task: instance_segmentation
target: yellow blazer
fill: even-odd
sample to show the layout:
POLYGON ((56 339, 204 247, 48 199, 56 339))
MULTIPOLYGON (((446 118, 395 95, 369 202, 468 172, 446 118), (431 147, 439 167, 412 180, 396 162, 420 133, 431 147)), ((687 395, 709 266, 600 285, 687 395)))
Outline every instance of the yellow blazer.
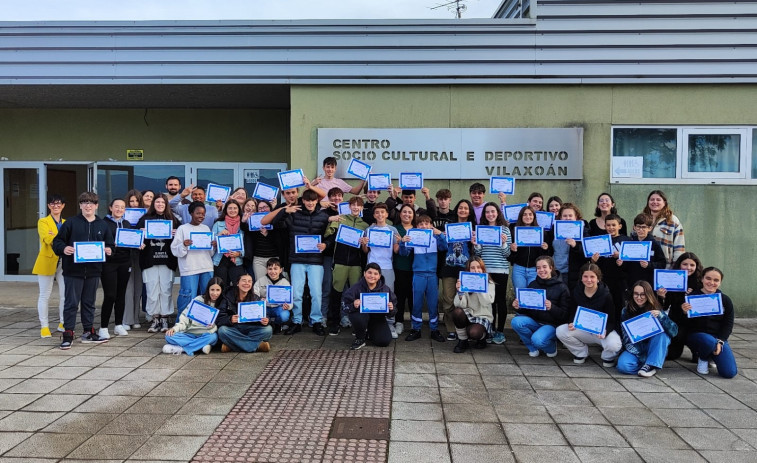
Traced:
MULTIPOLYGON (((38 220, 38 232, 40 239, 40 249, 32 273, 39 275, 55 275, 59 257, 52 251, 52 244, 53 240, 58 233, 58 229, 54 220, 50 215, 38 220)), ((65 222, 62 219, 61 223, 65 222)))

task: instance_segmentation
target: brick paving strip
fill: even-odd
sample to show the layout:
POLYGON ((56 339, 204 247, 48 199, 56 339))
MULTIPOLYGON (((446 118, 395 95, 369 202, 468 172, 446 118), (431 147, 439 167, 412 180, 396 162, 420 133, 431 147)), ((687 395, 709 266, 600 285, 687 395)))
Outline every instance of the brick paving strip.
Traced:
POLYGON ((197 453, 192 461, 200 462, 223 461, 308 462, 340 462, 345 461, 386 462, 394 364, 392 351, 285 350, 278 353, 197 453))

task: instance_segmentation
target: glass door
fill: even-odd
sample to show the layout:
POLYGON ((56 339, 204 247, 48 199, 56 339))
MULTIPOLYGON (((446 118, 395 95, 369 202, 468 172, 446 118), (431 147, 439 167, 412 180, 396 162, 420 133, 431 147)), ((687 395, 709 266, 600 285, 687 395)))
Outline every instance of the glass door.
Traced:
POLYGON ((2 226, 5 231, 2 245, 4 257, 3 274, 17 280, 16 276, 31 275, 32 270, 39 250, 39 239, 37 231, 37 220, 45 215, 45 204, 44 192, 40 185, 40 176, 41 164, 31 163, 17 163, 18 167, 2 167, 2 189, 5 206, 2 218, 2 226))

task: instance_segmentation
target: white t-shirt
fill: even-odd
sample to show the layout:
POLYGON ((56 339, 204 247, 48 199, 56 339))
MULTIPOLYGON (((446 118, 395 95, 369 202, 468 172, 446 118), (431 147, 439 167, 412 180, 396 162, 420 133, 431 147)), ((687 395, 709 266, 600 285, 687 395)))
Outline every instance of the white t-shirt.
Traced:
MULTIPOLYGON (((371 247, 367 257, 367 263, 377 263, 381 269, 392 269, 393 267, 392 262, 393 254, 393 246, 389 247, 390 248, 371 247)), ((368 230, 373 229, 390 231, 394 234, 398 234, 396 228, 392 226, 380 226, 373 224, 368 229, 368 230)), ((367 237, 367 230, 366 235, 367 237)))

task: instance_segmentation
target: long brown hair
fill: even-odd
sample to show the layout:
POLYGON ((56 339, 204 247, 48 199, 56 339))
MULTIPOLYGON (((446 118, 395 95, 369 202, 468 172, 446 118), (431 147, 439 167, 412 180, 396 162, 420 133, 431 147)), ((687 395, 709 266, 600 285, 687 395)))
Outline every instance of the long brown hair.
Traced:
POLYGON ((651 286, 647 281, 639 280, 632 285, 631 288, 632 294, 635 287, 639 286, 643 288, 646 298, 646 303, 642 306, 637 305, 632 295, 627 305, 630 311, 635 314, 642 313, 653 310, 661 310, 660 304, 656 297, 655 293, 651 286))
POLYGON ((666 196, 663 191, 659 190, 654 190, 649 193, 647 198, 647 202, 643 212, 655 218, 655 216, 649 207, 649 200, 651 196, 656 194, 660 196, 663 200, 665 205, 658 215, 656 216, 653 228, 658 223, 662 217, 666 222, 671 223, 672 219, 673 212, 669 206, 669 202, 666 196))

